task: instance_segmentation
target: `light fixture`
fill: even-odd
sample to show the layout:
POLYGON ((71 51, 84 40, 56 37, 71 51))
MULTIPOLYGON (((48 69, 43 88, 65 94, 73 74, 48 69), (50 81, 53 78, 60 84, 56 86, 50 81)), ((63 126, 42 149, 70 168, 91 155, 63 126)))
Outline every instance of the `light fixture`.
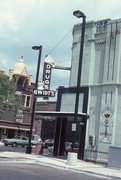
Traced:
POLYGON ((77 10, 73 12, 73 15, 77 17, 77 18, 86 17, 84 13, 79 10, 77 10))

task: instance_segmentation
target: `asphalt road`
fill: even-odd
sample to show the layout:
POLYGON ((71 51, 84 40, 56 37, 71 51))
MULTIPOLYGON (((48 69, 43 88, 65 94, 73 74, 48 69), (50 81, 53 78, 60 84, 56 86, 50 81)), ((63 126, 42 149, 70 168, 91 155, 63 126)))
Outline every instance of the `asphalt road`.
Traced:
MULTIPOLYGON (((51 167, 48 167, 35 164, 17 163, 13 162, 13 163, 5 161, 4 161, 0 163, 0 180, 47 180, 45 179, 52 180, 75 180, 73 179, 80 180, 105 180, 105 178, 100 178, 102 177, 88 175, 71 171, 67 170, 55 169, 51 167)), ((107 179, 109 179, 108 177, 107 179)))
MULTIPOLYGON (((91 175, 87 175, 80 173, 75 172, 67 170, 53 169, 55 168, 43 166, 31 163, 26 163, 11 161, 10 163, 9 159, 6 159, 0 158, 0 180, 39 180, 47 179, 50 180, 75 180, 73 179, 80 180, 105 180, 105 178, 102 178, 98 176, 91 175)), ((8 151, 15 152, 26 152, 26 148, 21 147, 17 147, 5 146, 1 143, 0 144, 0 152, 8 151)), ((44 155, 50 154, 47 149, 44 149, 44 155)), ((35 147, 33 147, 32 150, 35 151, 35 147)), ((107 179, 109 179, 108 177, 107 179)))
MULTIPOLYGON (((2 143, 0 143, 0 152, 6 152, 4 151, 15 152, 26 152, 26 147, 22 147, 20 146, 16 147, 8 146, 4 146, 4 144, 2 143)), ((44 148, 43 151, 43 152, 45 155, 52 154, 47 150, 49 149, 44 148)), ((33 145, 32 149, 32 153, 36 152, 35 151, 35 147, 33 145)))

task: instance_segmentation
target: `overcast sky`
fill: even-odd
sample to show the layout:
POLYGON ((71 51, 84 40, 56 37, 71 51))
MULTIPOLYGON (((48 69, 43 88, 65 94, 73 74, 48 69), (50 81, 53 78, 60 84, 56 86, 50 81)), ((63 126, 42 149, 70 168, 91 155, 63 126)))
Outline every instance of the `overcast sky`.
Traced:
MULTIPOLYGON (((38 53, 37 51, 33 51, 31 47, 34 45, 43 45, 42 54, 41 66, 42 66, 45 55, 49 53, 53 49, 54 49, 50 54, 58 65, 69 66, 71 61, 72 34, 72 29, 74 24, 80 23, 80 20, 73 16, 73 11, 78 10, 83 11, 86 15, 87 21, 94 20, 98 20, 110 18, 110 19, 121 18, 121 0, 0 0, 0 69, 4 69, 7 73, 10 68, 13 68, 14 64, 23 56, 26 63, 28 67, 28 73, 32 75, 35 80, 38 53), (57 43, 59 45, 56 47, 57 43)), ((60 85, 68 85, 68 78, 69 72, 57 70, 53 70, 52 76, 52 80, 51 89, 58 87, 60 85)), ((40 81, 41 77, 42 72, 40 72, 40 81)))

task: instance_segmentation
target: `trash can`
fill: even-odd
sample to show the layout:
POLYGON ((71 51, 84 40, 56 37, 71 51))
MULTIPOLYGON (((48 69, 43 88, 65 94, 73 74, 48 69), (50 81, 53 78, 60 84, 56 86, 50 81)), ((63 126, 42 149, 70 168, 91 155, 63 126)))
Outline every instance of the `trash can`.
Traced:
POLYGON ((74 166, 75 164, 76 166, 77 160, 77 153, 72 152, 68 152, 67 160, 67 164, 70 165, 74 166))
POLYGON ((35 154, 38 155, 43 154, 43 144, 44 143, 41 142, 37 143, 37 144, 35 148, 35 154))

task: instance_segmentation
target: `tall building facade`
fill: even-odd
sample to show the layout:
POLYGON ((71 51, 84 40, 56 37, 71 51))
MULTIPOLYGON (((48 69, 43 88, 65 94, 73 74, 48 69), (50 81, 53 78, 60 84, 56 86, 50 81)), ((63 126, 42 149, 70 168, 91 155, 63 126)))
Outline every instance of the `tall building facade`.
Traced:
MULTIPOLYGON (((89 87, 88 109, 89 119, 87 120, 85 141, 84 156, 85 159, 104 162, 107 161, 109 148, 110 145, 121 146, 121 129, 120 131, 121 123, 121 61, 121 49, 120 51, 121 43, 121 19, 112 20, 108 19, 103 20, 87 22, 86 24, 84 46, 83 60, 82 67, 80 87, 89 87)), ((72 56, 72 63, 70 77, 70 83, 69 88, 76 87, 77 81, 77 76, 79 60, 81 32, 81 28, 82 24, 78 24, 73 27, 73 33, 72 56)), ((75 94, 65 94, 61 104, 61 110, 66 110, 70 109, 74 112, 75 94), (69 105, 65 104, 68 100, 69 105)), ((83 112, 82 108, 83 96, 80 92, 79 103, 79 107, 78 111, 83 112)))

